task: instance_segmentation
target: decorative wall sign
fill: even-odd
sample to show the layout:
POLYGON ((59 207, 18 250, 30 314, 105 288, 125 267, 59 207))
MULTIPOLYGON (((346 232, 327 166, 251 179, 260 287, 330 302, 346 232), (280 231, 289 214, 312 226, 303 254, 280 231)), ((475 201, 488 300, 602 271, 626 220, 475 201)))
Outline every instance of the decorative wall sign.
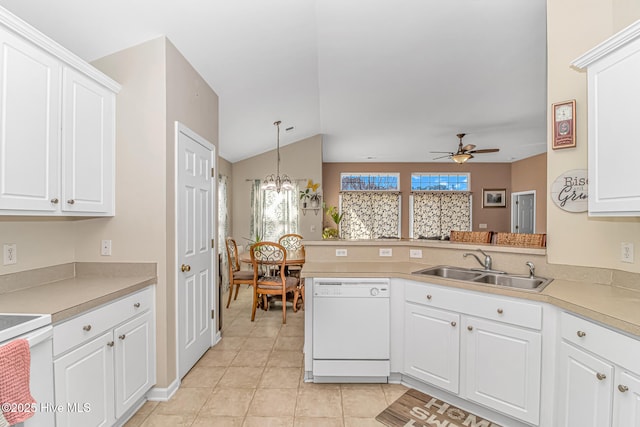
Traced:
POLYGON ((553 125, 552 134, 553 138, 552 143, 552 148, 557 149, 575 147, 576 145, 576 135, 575 131, 576 127, 575 118, 576 113, 575 108, 576 104, 575 100, 552 104, 552 121, 553 125))
POLYGON ((569 212, 584 212, 588 210, 588 178, 586 169, 574 169, 566 172, 557 177, 551 186, 551 198, 558 207, 569 212))

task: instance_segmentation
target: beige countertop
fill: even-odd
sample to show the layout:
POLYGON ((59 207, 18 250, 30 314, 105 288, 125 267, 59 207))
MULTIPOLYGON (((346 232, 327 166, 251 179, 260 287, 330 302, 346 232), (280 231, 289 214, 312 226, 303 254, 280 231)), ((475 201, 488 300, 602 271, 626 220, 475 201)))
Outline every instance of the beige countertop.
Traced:
POLYGON ((475 284, 470 282, 415 275, 410 273, 430 266, 408 262, 351 262, 347 263, 325 262, 307 262, 302 272, 303 277, 394 277, 431 283, 450 287, 508 296, 549 303, 633 335, 640 337, 640 291, 617 286, 582 282, 562 279, 555 279, 541 292, 528 291, 485 284, 475 284))
POLYGON ((134 264, 130 263, 73 263, 26 272, 0 276, 0 284, 4 288, 0 296, 0 313, 26 313, 51 314, 53 323, 61 321, 134 292, 157 282, 155 263, 134 264), (44 280, 47 277, 54 277, 53 281, 44 280))

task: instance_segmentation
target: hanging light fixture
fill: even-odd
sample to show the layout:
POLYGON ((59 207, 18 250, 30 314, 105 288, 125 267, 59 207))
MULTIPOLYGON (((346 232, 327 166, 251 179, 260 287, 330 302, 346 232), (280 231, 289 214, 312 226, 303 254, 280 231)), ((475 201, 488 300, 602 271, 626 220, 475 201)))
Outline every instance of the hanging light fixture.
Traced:
POLYGON ((457 163, 461 164, 474 157, 470 154, 466 153, 456 153, 451 156, 451 159, 455 161, 457 163))
POLYGON ((293 189, 293 185, 289 177, 285 173, 280 177, 279 169, 280 163, 279 142, 279 138, 280 132, 279 127, 282 121, 277 121, 273 123, 277 128, 277 166, 276 175, 271 174, 265 177, 262 188, 266 190, 274 190, 279 193, 282 190, 288 191, 293 189))

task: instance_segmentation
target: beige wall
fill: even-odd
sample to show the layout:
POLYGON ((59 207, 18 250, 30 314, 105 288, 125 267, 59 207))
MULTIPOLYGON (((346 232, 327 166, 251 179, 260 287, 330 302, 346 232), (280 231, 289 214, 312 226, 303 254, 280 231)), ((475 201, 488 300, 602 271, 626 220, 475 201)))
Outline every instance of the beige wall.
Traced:
MULTIPOLYGON (((276 149, 260 155, 234 163, 232 169, 233 201, 233 222, 232 235, 240 246, 248 242, 244 239, 250 237, 250 196, 252 183, 246 180, 263 179, 267 175, 276 172, 276 149)), ((321 183, 320 192, 324 194, 325 190, 322 180, 322 137, 318 135, 280 148, 281 161, 280 168, 281 174, 287 174, 290 178, 298 180, 298 184, 302 187, 306 186, 307 179, 321 183)), ((321 240, 321 227, 322 215, 319 211, 317 216, 312 212, 307 212, 306 216, 300 213, 300 233, 306 240, 321 240), (315 231, 311 231, 311 227, 315 227, 315 231)))
MULTIPOLYGON (((227 184, 227 195, 229 204, 227 207, 228 211, 229 229, 231 233, 233 229, 233 196, 232 167, 232 163, 221 157, 218 157, 218 174, 228 177, 227 184)), ((225 249, 223 242, 218 242, 219 245, 221 245, 220 249, 223 250, 225 249)))
MULTIPOLYGON (((606 0, 586 3, 581 0, 548 0, 547 22, 548 48, 548 118, 551 104, 565 100, 576 99, 577 147, 563 150, 548 150, 547 168, 548 187, 558 175, 568 170, 587 168, 587 97, 586 74, 569 67, 572 61, 630 23, 640 18, 640 3, 623 0, 606 0)), ((548 259, 550 263, 610 268, 640 273, 640 263, 637 256, 634 264, 623 263, 619 260, 621 251, 620 242, 631 242, 640 249, 640 218, 591 218, 585 213, 571 213, 560 210, 555 204, 548 202, 547 207, 548 235, 548 259)), ((547 125, 547 140, 551 141, 551 127, 547 125)))
POLYGON ((512 192, 521 192, 534 190, 536 194, 536 223, 535 225, 537 233, 546 233, 547 225, 546 215, 547 209, 546 185, 547 179, 547 153, 542 154, 518 161, 511 164, 511 180, 512 192))
MULTIPOLYGON (((409 210, 410 180, 412 172, 448 172, 471 173, 471 189, 473 193, 472 216, 473 230, 479 230, 479 224, 487 224, 487 230, 494 231, 509 231, 510 225, 510 204, 509 195, 511 191, 511 165, 503 163, 468 163, 461 165, 450 163, 323 163, 323 181, 325 188, 325 200, 327 204, 337 206, 340 186, 340 172, 399 172, 402 197, 401 217, 402 227, 402 237, 409 238, 409 210), (507 190, 507 208, 482 208, 482 188, 491 189, 503 188, 507 190)), ((330 218, 324 218, 324 226, 335 226, 330 218)))

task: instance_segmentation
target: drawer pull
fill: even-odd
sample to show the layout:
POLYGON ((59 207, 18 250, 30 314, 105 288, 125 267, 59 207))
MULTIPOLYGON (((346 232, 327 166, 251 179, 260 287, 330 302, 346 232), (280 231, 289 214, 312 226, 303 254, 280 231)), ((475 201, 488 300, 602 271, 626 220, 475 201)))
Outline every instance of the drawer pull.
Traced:
POLYGON ((74 199, 69 199, 71 200, 67 200, 67 203, 71 205, 72 205, 76 202, 75 201, 74 199))
POLYGON ((429 294, 425 297, 429 300, 433 299, 432 298, 432 295, 429 294))
POLYGON ((605 379, 606 379, 606 375, 601 373, 597 373, 596 375, 597 379, 601 381, 605 379))
POLYGON ((83 330, 88 332, 89 331, 93 328, 92 327, 91 325, 87 325, 83 326, 82 330, 83 328, 83 330))
POLYGON ((586 335, 586 333, 582 331, 577 331, 577 336, 581 338, 585 337, 586 335))
POLYGON ((503 310, 502 308, 498 308, 497 311, 498 314, 503 314, 503 310))
POLYGON ((111 341, 107 343, 107 346, 112 347, 114 346, 114 341, 111 341))
POLYGON ((57 204, 59 203, 59 199, 58 198, 54 198, 49 201, 53 204, 57 204))
POLYGON ((472 332, 473 328, 472 326, 468 326, 467 328, 470 332, 471 330, 472 332))
POLYGON ((622 384, 618 385, 618 390, 623 393, 628 391, 628 387, 624 385, 620 385, 622 384))
POLYGON ((136 308, 139 308, 141 304, 138 302, 134 304, 135 309, 136 308))
POLYGON ((452 327, 454 327, 458 324, 454 321, 452 321, 451 324, 452 327))
POLYGON ((119 338, 120 340, 124 340, 126 337, 126 335, 124 334, 120 335, 119 338))

